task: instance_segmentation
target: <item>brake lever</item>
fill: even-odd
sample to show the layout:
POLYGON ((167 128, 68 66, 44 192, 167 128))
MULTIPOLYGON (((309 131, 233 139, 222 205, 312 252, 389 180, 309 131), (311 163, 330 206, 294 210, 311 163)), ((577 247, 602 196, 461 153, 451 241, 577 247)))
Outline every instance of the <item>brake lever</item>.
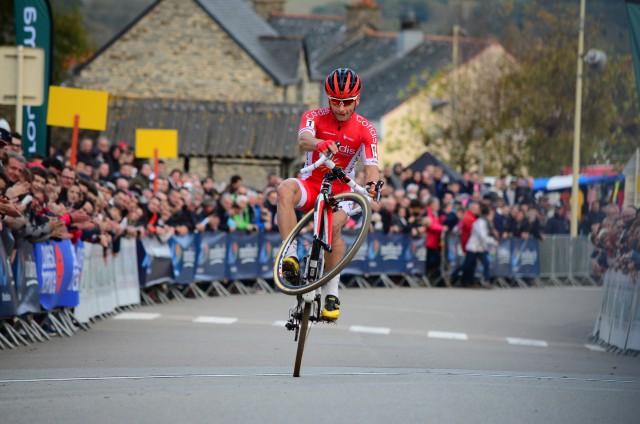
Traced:
POLYGON ((376 203, 378 203, 379 204, 381 196, 381 191, 383 184, 384 186, 384 181, 381 180, 376 183, 375 188, 377 193, 376 198, 376 203))

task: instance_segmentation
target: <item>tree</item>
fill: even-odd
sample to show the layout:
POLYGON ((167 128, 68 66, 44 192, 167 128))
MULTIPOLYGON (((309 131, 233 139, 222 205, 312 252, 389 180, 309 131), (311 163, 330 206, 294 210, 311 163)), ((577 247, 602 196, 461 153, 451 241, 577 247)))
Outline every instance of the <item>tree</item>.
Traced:
MULTIPOLYGON (((572 162, 575 104, 577 40, 579 23, 577 4, 561 4, 547 0, 528 5, 522 29, 516 37, 508 37, 505 42, 509 51, 516 52, 520 71, 505 77, 503 83, 506 88, 508 107, 504 110, 508 117, 517 118, 527 134, 526 147, 528 154, 525 164, 532 175, 553 175, 572 162)), ((623 56, 611 51, 611 58, 604 69, 600 71, 585 66, 583 94, 580 163, 584 165, 597 163, 626 160, 637 144, 636 133, 638 125, 636 91, 633 86, 632 69, 629 56, 623 56)), ((585 43, 587 47, 602 44, 606 34, 596 22, 599 17, 589 15, 585 27, 585 43)))
POLYGON ((52 84, 59 84, 66 79, 70 69, 90 57, 94 49, 94 44, 90 35, 84 26, 82 16, 78 7, 74 7, 66 10, 53 12, 54 31, 53 46, 53 67, 52 84))
MULTIPOLYGON (((95 47, 91 36, 84 25, 79 7, 66 8, 55 3, 52 6, 53 31, 52 84, 59 84, 66 78, 71 67, 90 56, 95 47)), ((6 21, 0 27, 0 45, 16 45, 14 14, 14 0, 0 0, 0 9, 6 21)))

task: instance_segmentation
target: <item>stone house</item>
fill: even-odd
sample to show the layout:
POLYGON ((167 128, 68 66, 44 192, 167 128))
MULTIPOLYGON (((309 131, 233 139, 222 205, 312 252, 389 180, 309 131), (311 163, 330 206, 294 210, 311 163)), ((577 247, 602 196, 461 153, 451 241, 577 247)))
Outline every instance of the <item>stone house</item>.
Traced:
POLYGON ((286 174, 294 161, 301 155, 294 140, 303 106, 317 103, 317 83, 311 82, 301 38, 281 36, 244 1, 214 0, 159 0, 154 3, 76 71, 68 85, 81 88, 108 91, 111 95, 106 136, 113 141, 123 140, 133 144, 136 128, 178 129, 179 155, 183 158, 185 167, 204 175, 211 174, 216 163, 216 180, 221 182, 237 172, 258 187, 269 171, 286 174), (287 125, 280 132, 260 133, 261 137, 250 140, 242 140, 243 129, 252 124, 252 131, 244 131, 255 135, 255 129, 268 127, 273 116, 280 116, 279 122, 287 125), (193 111, 199 108, 215 112, 201 117, 211 122, 193 122, 193 111), (201 138, 193 139, 194 124, 211 129, 208 133, 199 133, 201 138), (213 131, 213 121, 227 128, 228 137, 219 137, 220 131, 213 131), (252 117, 246 120, 231 119, 234 110, 237 116, 252 117), (239 145, 246 146, 242 153, 230 147, 239 145), (296 148, 282 149, 282 144, 291 144, 296 148), (287 134, 288 138, 275 137, 276 133, 287 134), (140 113, 126 113, 127 107, 140 113), (169 109, 175 118, 167 119, 169 109), (201 145, 194 150, 196 142, 201 145), (264 112, 273 108, 273 113, 264 112))

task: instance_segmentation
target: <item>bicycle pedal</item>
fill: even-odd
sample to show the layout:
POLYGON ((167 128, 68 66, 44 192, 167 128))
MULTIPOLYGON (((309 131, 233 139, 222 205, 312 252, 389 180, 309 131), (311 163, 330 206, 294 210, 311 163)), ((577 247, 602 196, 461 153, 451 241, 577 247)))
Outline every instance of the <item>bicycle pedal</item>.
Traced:
POLYGON ((285 326, 288 331, 292 331, 296 329, 297 327, 297 325, 292 322, 287 322, 285 325, 285 326))

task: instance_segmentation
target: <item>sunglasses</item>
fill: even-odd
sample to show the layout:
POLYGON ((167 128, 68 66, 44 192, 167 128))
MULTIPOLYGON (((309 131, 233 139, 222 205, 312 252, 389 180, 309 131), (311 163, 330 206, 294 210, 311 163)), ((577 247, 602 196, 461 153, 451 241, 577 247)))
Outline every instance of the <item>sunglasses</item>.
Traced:
POLYGON ((341 99, 330 97, 328 97, 329 101, 332 105, 337 107, 342 106, 348 107, 352 105, 357 99, 358 98, 357 96, 351 98, 341 99))

